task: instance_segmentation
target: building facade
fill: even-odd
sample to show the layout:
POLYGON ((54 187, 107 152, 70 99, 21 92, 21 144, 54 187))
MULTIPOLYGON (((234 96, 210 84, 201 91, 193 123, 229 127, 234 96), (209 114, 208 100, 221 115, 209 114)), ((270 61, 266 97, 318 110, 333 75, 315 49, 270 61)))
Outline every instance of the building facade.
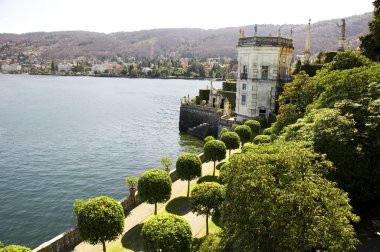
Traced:
POLYGON ((239 39, 237 47, 238 55, 238 75, 236 95, 236 110, 239 120, 246 119, 258 116, 264 116, 268 118, 269 114, 275 112, 276 108, 276 100, 278 96, 278 91, 282 84, 290 80, 291 68, 291 61, 294 49, 292 39, 280 37, 262 37, 258 36, 248 37, 244 37, 244 32, 239 39))

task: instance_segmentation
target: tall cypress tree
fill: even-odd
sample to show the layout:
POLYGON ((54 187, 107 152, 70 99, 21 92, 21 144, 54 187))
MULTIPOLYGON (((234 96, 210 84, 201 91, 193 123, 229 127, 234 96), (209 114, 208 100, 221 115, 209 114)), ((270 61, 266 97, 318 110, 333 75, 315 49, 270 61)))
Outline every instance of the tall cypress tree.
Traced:
POLYGON ((372 21, 369 24, 369 33, 364 36, 360 37, 361 43, 360 47, 364 54, 369 58, 376 61, 380 61, 380 0, 375 0, 373 3, 374 7, 375 7, 372 21))

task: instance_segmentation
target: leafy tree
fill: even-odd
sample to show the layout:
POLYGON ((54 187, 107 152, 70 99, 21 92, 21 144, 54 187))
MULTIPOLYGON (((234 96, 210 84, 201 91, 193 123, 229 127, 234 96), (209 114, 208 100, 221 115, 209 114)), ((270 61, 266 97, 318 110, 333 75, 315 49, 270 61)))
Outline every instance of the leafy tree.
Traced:
POLYGON ((208 136, 204 138, 204 142, 207 143, 209 141, 214 140, 216 139, 212 136, 208 136))
POLYGON ((292 74, 294 75, 299 74, 300 70, 302 64, 300 59, 299 58, 296 62, 295 67, 292 74))
POLYGON ((223 133, 221 136, 221 141, 225 143, 226 147, 229 151, 229 155, 231 155, 231 150, 236 149, 240 147, 240 140, 239 135, 235 132, 228 132, 230 131, 223 133))
POLYGON ((206 234, 209 235, 208 220, 209 216, 212 216, 218 209, 224 199, 224 195, 223 186, 215 182, 203 182, 192 189, 190 201, 191 203, 191 211, 196 213, 198 215, 206 215, 206 234))
POLYGON ((222 135, 227 132, 228 132, 230 131, 226 128, 222 128, 221 132, 219 133, 222 135))
POLYGON ((270 136, 268 135, 257 135, 253 140, 253 142, 254 144, 269 143, 272 141, 270 136))
POLYGON ((213 161, 214 163, 213 176, 215 176, 215 169, 216 161, 220 161, 224 159, 226 155, 226 146, 223 141, 217 140, 211 140, 204 145, 204 157, 205 161, 213 161))
POLYGON ((364 54, 369 58, 376 61, 380 61, 380 0, 374 0, 373 4, 375 8, 373 18, 371 22, 369 24, 369 33, 364 36, 360 37, 361 43, 360 47, 364 54))
POLYGON ((255 120, 249 120, 245 122, 244 125, 246 125, 250 127, 252 134, 252 135, 256 135, 259 134, 260 128, 261 128, 260 124, 261 123, 255 120))
POLYGON ((242 145, 245 143, 250 141, 252 137, 252 132, 250 127, 246 125, 240 125, 235 127, 234 131, 238 134, 242 145))
POLYGON ((100 242, 103 244, 103 251, 106 252, 106 242, 114 240, 123 232, 124 226, 124 208, 115 200, 105 196, 101 196, 89 200, 86 202, 82 200, 76 200, 74 204, 74 209, 77 219, 77 224, 80 235, 83 240, 92 244, 96 244, 100 242))
POLYGON ((199 252, 217 252, 224 251, 225 247, 225 244, 223 243, 224 237, 222 237, 220 233, 215 233, 217 234, 211 234, 207 235, 205 239, 202 243, 198 251, 199 252))
POLYGON ((172 162, 170 158, 165 156, 166 157, 162 157, 160 160, 161 164, 164 166, 166 171, 170 171, 170 167, 172 164, 172 162))
POLYGON ((318 250, 329 251, 354 251, 358 244, 352 222, 357 222, 359 218, 351 212, 352 208, 349 204, 348 194, 337 188, 335 183, 324 178, 324 172, 332 168, 332 164, 321 155, 314 152, 309 148, 307 143, 278 141, 273 144, 259 145, 257 150, 230 157, 230 168, 226 170, 225 179, 226 183, 226 197, 221 210, 226 236, 234 251, 314 251, 318 250))
POLYGON ((145 249, 148 251, 167 251, 171 252, 182 251, 189 251, 190 245, 192 238, 192 234, 191 227, 187 221, 183 218, 179 216, 173 214, 167 213, 162 213, 151 218, 145 222, 142 228, 141 234, 144 244, 145 249))
POLYGON ((198 155, 191 153, 185 153, 180 156, 177 160, 176 165, 176 172, 179 179, 188 181, 188 184, 187 197, 189 197, 190 185, 190 181, 195 178, 201 176, 202 172, 202 163, 198 155))
POLYGON ((31 252, 33 251, 29 248, 23 246, 17 245, 9 245, 3 248, 0 247, 0 252, 31 252))
POLYGON ((146 201, 150 204, 155 204, 155 208, 154 213, 156 216, 157 212, 157 203, 166 201, 170 199, 172 187, 172 182, 170 177, 168 173, 162 170, 157 169, 153 169, 143 173, 141 177, 138 182, 138 195, 141 200, 146 201))
POLYGON ((338 54, 334 57, 333 61, 323 66, 323 69, 328 71, 339 70, 343 70, 357 68, 365 66, 370 66, 374 64, 374 63, 364 56, 359 52, 350 50, 345 51, 336 53, 338 54))

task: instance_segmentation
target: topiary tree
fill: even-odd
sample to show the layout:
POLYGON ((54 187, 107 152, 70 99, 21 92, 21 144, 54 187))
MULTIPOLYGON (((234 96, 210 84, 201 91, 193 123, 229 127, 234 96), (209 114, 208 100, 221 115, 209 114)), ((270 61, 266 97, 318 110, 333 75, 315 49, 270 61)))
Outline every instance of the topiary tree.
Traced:
POLYGON ((198 215, 206 215, 206 234, 209 235, 208 220, 209 216, 212 216, 222 203, 224 198, 224 193, 223 186, 215 182, 203 182, 192 189, 190 201, 191 203, 191 211, 196 213, 198 215))
POLYGON ((3 248, 0 247, 0 252, 31 252, 33 251, 29 248, 23 246, 17 245, 9 245, 3 248))
POLYGON ((227 132, 221 135, 221 141, 225 143, 226 147, 229 151, 229 157, 231 154, 231 150, 239 148, 240 144, 240 140, 239 135, 235 132, 227 132))
POLYGON ((222 135, 227 132, 228 132, 230 131, 226 128, 222 128, 222 131, 221 129, 220 135, 222 135))
POLYGON ((184 153, 177 159, 176 166, 176 172, 179 179, 188 181, 188 184, 187 197, 189 197, 190 185, 190 180, 191 180, 197 177, 200 177, 202 173, 202 163, 198 155, 191 153, 184 153))
POLYGON ((74 209, 77 220, 77 224, 80 235, 83 240, 92 244, 102 243, 104 252, 106 252, 106 242, 114 240, 123 232, 124 226, 124 209, 118 202, 111 198, 105 196, 101 196, 89 200, 86 202, 82 200, 76 200, 74 204, 74 209))
POLYGON ((207 143, 209 141, 214 140, 216 139, 212 136, 207 136, 204 138, 204 142, 207 143))
POLYGON ((258 135, 253 139, 253 143, 255 144, 266 143, 270 143, 271 141, 271 137, 268 135, 258 135))
POLYGON ((238 125, 240 126, 236 126, 234 130, 238 134, 242 145, 245 143, 250 141, 252 137, 252 132, 249 126, 245 125, 238 125))
POLYGON ((143 173, 141 177, 138 182, 138 195, 141 200, 146 201, 150 204, 155 204, 155 209, 154 214, 157 215, 157 203, 166 201, 170 199, 172 182, 170 177, 168 173, 162 170, 157 169, 153 169, 143 173))
POLYGON ((216 161, 220 161, 224 159, 226 155, 226 146, 223 141, 217 140, 213 140, 208 142, 204 145, 204 157, 205 161, 213 161, 214 163, 213 176, 215 176, 215 165, 216 161))
POLYGON ((189 251, 192 238, 192 234, 191 227, 185 219, 179 216, 173 214, 167 213, 163 213, 153 217, 144 223, 142 229, 141 234, 144 244, 144 246, 147 251, 189 251))
POLYGON ((249 126, 253 135, 255 135, 259 134, 259 133, 261 126, 259 121, 253 120, 249 120, 244 123, 244 125, 245 125, 249 126))
POLYGON ((170 158, 165 156, 166 157, 162 157, 160 160, 161 164, 165 167, 165 172, 166 170, 169 174, 170 170, 170 166, 172 165, 172 162, 170 158))

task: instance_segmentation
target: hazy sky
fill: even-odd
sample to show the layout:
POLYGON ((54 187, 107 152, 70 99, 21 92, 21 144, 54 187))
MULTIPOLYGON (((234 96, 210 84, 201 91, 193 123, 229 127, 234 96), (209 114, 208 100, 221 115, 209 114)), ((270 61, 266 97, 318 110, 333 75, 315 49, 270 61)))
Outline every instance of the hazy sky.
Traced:
POLYGON ((82 30, 108 33, 122 31, 132 31, 157 28, 199 28, 212 29, 224 27, 239 26, 256 24, 281 24, 288 23, 295 24, 306 23, 310 17, 313 22, 335 18, 341 18, 373 11, 372 0, 243 0, 190 0, 184 1, 176 0, 50 0, 0 0, 0 33, 20 33, 40 31, 82 30))

